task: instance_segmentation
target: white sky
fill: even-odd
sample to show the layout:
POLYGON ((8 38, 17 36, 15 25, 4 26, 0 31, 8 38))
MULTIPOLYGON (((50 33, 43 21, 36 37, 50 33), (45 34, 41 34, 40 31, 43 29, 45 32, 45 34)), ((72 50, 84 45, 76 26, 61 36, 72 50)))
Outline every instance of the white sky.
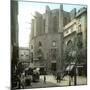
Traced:
MULTIPOLYGON (((46 3, 42 3, 28 2, 19 2, 18 6, 19 4, 19 11, 18 9, 19 13, 18 17, 19 25, 19 46, 24 47, 29 47, 30 33, 31 29, 31 25, 30 22, 31 24, 31 19, 32 19, 35 12, 36 11, 41 12, 39 13, 44 13, 45 12, 45 8, 47 4, 50 8, 51 9, 55 9, 60 7, 60 4, 46 3)), ((64 4, 63 7, 64 10, 69 12, 70 11, 74 8, 78 9, 77 10, 81 8, 81 7, 85 7, 84 6, 78 5, 72 5, 64 4)))

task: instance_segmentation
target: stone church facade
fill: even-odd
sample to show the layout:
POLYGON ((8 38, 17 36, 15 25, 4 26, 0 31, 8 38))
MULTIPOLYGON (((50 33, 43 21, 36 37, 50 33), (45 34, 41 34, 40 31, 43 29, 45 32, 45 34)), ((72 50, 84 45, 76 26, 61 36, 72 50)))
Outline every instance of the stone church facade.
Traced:
MULTIPOLYGON (((65 49, 66 45, 70 38, 74 37, 75 36, 72 32, 68 34, 65 32, 68 32, 69 28, 71 28, 71 26, 74 26, 74 27, 73 30, 75 30, 76 33, 77 31, 75 28, 77 27, 78 16, 76 17, 77 13, 76 15, 76 9, 74 8, 71 12, 67 12, 63 10, 63 4, 62 6, 61 4, 59 9, 50 10, 49 6, 46 6, 46 12, 43 14, 41 14, 38 12, 37 11, 34 17, 34 19, 32 19, 32 23, 31 24, 32 28, 31 28, 30 45, 30 50, 31 63, 33 63, 35 67, 39 67, 41 70, 42 72, 45 68, 46 69, 48 73, 54 72, 58 72, 58 71, 62 72, 64 70, 63 55, 64 47, 65 49), (76 25, 75 27, 74 25, 76 25)), ((82 43, 86 43, 86 38, 85 34, 86 32, 86 28, 83 29, 84 33, 84 42, 82 43)), ((87 16, 84 13, 85 17, 87 16)), ((85 21, 83 20, 82 20, 83 22, 82 23, 85 21)), ((87 11, 83 12, 86 13, 86 12, 87 11)), ((84 24, 83 28, 85 26, 84 24)))

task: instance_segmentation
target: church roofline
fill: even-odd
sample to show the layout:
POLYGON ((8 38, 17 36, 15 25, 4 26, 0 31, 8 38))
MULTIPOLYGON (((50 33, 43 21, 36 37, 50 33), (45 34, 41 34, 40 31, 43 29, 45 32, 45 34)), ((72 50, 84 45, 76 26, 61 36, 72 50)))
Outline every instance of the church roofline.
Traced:
POLYGON ((77 13, 76 12, 76 17, 78 17, 82 14, 87 11, 87 8, 83 7, 84 8, 79 9, 77 13))

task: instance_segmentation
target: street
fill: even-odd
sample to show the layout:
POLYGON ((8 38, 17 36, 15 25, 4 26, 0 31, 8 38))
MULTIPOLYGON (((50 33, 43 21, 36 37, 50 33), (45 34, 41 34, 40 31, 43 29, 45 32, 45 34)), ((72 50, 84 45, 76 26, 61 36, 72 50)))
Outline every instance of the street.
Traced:
MULTIPOLYGON (((33 82, 32 81, 31 86, 24 87, 28 89, 29 88, 40 88, 53 87, 67 86, 69 86, 69 76, 65 76, 63 80, 62 79, 60 83, 57 83, 57 81, 53 75, 46 75, 46 84, 44 81, 44 77, 42 74, 40 77, 40 81, 38 82, 33 82)), ((86 77, 81 76, 77 76, 77 85, 86 85, 87 83, 86 77)), ((71 86, 74 86, 74 79, 71 83, 71 86)))

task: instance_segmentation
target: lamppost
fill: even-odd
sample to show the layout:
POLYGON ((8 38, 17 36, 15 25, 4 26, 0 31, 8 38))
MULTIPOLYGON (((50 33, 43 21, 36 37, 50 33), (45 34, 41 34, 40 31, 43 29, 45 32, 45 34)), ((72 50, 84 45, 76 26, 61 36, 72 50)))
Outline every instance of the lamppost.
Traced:
MULTIPOLYGON (((69 72, 68 70, 69 76, 69 86, 71 86, 71 75, 70 77, 71 72, 70 74, 71 68, 71 63, 70 61, 69 68, 69 72)), ((69 56, 71 57, 72 56, 72 52, 69 52, 69 56)))
POLYGON ((70 63, 69 72, 69 86, 71 86, 71 82, 70 71, 71 65, 70 63))
POLYGON ((74 72, 74 85, 77 85, 77 76, 76 72, 77 66, 77 57, 76 53, 78 52, 74 51, 73 50, 72 57, 74 57, 75 61, 75 65, 74 72))
MULTIPOLYGON (((69 51, 69 56, 70 56, 74 59, 75 59, 74 63, 71 63, 70 61, 69 73, 69 75, 70 75, 70 72, 73 67, 74 69, 74 85, 78 84, 77 83, 76 70, 77 66, 76 62, 77 64, 77 60, 76 51, 71 51, 70 53, 69 51)), ((69 76, 69 85, 71 85, 71 77, 69 76)), ((72 71, 71 75, 73 73, 72 71)))

